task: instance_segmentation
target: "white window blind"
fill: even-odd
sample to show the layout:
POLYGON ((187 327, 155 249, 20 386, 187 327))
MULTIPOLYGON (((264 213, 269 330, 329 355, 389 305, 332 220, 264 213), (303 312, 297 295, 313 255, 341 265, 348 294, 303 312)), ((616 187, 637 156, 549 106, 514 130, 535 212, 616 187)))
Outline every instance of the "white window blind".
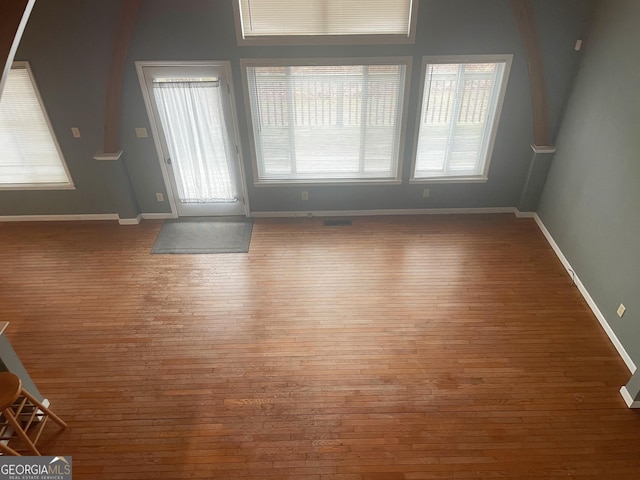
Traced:
POLYGON ((496 62, 456 63, 426 63, 424 70, 424 88, 420 116, 414 178, 473 177, 485 177, 497 125, 497 120, 504 91, 504 86, 508 65, 507 60, 496 62))
POLYGON ((412 0, 242 0, 238 0, 240 9, 243 37, 262 36, 317 35, 400 35, 409 36, 412 11, 412 0))
POLYGON ((72 185, 61 154, 57 145, 28 67, 25 62, 15 65, 9 72, 0 101, 0 188, 36 187, 41 188, 68 188, 72 185))
POLYGON ((286 180, 395 179, 397 175, 406 65, 336 65, 314 66, 295 65, 279 66, 246 66, 258 177, 259 181, 286 180))

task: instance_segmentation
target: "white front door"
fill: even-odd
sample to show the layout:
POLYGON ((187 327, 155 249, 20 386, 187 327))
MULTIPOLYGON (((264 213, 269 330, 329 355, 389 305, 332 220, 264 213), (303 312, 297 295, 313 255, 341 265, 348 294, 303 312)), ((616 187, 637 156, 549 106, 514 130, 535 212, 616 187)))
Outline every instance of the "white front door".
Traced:
POLYGON ((156 139, 164 166, 163 170, 170 185, 171 203, 179 216, 246 215, 235 124, 229 66, 225 64, 204 64, 162 65, 139 62, 138 67, 155 128, 156 139))

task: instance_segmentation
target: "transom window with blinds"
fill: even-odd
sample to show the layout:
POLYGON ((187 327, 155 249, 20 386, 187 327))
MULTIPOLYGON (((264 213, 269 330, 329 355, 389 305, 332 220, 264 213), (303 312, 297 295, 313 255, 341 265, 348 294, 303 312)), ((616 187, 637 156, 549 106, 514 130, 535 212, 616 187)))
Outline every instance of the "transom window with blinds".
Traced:
POLYGON ((73 188, 72 182, 32 76, 31 71, 27 62, 15 62, 8 74, 0 101, 0 189, 66 189, 73 188))
POLYGON ((363 43, 413 43, 418 0, 234 0, 238 39, 239 44, 261 43, 266 44, 363 43))
POLYGON ((415 164, 413 180, 451 180, 486 181, 488 169, 509 73, 512 55, 505 56, 439 57, 433 58, 425 57, 423 63, 423 82, 421 107, 419 115, 415 164))
POLYGON ((257 182, 271 183, 281 181, 393 181, 399 179, 399 161, 402 149, 402 133, 406 108, 405 92, 410 59, 396 57, 391 63, 380 59, 338 64, 308 65, 301 61, 284 60, 262 61, 244 60, 243 66, 249 103, 257 182))

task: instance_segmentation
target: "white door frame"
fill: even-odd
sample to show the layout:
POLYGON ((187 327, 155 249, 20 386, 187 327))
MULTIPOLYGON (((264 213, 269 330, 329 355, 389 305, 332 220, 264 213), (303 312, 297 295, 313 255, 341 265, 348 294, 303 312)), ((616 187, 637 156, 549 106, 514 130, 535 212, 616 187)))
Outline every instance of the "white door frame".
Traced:
POLYGON ((244 198, 244 204, 245 216, 250 217, 250 210, 242 148, 239 136, 239 128, 234 89, 234 84, 230 61, 135 61, 138 76, 148 117, 152 131, 152 135, 166 190, 169 203, 171 210, 172 218, 178 218, 178 211, 168 169, 165 160, 160 138, 161 131, 154 115, 151 97, 144 74, 144 67, 175 67, 206 66, 221 67, 226 70, 228 80, 232 118, 234 129, 233 135, 229 136, 235 141, 239 173, 238 186, 241 190, 244 198))

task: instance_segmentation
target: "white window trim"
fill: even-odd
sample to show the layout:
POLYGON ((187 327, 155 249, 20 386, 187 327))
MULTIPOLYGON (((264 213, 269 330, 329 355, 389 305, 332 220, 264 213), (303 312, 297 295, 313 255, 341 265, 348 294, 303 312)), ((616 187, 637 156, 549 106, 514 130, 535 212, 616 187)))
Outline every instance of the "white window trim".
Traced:
POLYGON ((31 183, 19 184, 6 184, 0 185, 0 191, 11 190, 76 190, 65 159, 54 131, 51 124, 50 119, 45 107, 38 87, 28 61, 15 61, 12 65, 11 69, 25 69, 27 72, 34 88, 35 93, 54 144, 58 153, 68 181, 66 184, 31 183))
POLYGON ((502 110, 513 58, 513 54, 503 54, 501 55, 464 55, 442 56, 424 56, 422 62, 420 84, 418 95, 419 105, 417 110, 416 123, 414 134, 413 154, 409 184, 446 183, 484 183, 488 181, 488 175, 502 110), (482 174, 478 175, 455 176, 420 178, 416 178, 415 174, 422 104, 426 79, 425 73, 427 64, 448 63, 497 63, 504 62, 503 80, 500 90, 493 123, 487 148, 487 156, 482 174))
POLYGON ((402 183, 402 174, 403 170, 411 79, 412 75, 412 57, 401 56, 399 57, 350 57, 305 59, 299 58, 275 58, 241 59, 240 62, 245 102, 245 110, 250 147, 253 179, 253 185, 258 187, 267 186, 281 187, 286 186, 319 185, 341 185, 345 186, 356 185, 397 185, 402 183), (260 180, 256 145, 253 126, 247 67, 261 66, 308 65, 316 66, 329 65, 360 65, 405 65, 405 73, 404 96, 402 103, 402 115, 400 119, 400 135, 398 139, 398 155, 395 176, 387 178, 365 178, 361 179, 348 178, 342 179, 336 178, 332 179, 260 180))
POLYGON ((242 30, 242 21, 240 8, 237 0, 232 0, 234 15, 237 44, 240 46, 270 46, 301 45, 305 46, 314 45, 383 45, 388 44, 392 45, 409 44, 414 44, 415 40, 417 24, 418 6, 419 0, 412 0, 410 21, 409 24, 409 35, 387 34, 335 35, 298 35, 276 36, 268 35, 244 37, 242 30))

